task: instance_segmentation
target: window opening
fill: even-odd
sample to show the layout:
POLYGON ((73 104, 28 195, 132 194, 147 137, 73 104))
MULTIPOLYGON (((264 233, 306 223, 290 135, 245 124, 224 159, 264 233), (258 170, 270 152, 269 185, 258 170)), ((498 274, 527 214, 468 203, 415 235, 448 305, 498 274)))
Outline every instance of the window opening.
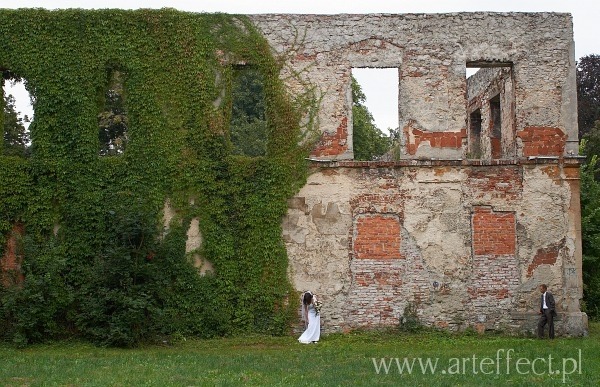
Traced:
POLYGON ((469 131, 469 148, 466 153, 468 157, 485 159, 514 158, 516 153, 516 145, 514 123, 514 89, 511 63, 478 61, 466 63, 467 110, 468 114, 467 118, 469 131), (480 113, 474 114, 477 110, 480 113), (478 132, 475 128, 479 128, 478 132))
POLYGON ((264 78, 263 74, 255 68, 245 65, 234 68, 234 75, 232 89, 232 110, 230 124, 230 136, 233 149, 233 154, 249 156, 253 157, 265 155, 267 151, 268 135, 268 123, 266 118, 265 109, 264 78))
POLYGON ((482 68, 478 67, 467 67, 466 70, 466 78, 468 78, 475 74, 476 73, 482 68))
POLYGON ((489 101, 490 105, 491 128, 492 136, 499 138, 501 133, 501 108, 499 95, 497 95, 489 101))
POLYGON ((398 126, 399 124, 398 99, 399 77, 397 68, 352 68, 351 84, 352 104, 352 132, 354 160, 371 160, 394 159, 396 152, 392 151, 395 140, 399 140, 398 126))
POLYGON ((478 109, 470 114, 469 127, 470 128, 469 132, 470 158, 476 158, 476 159, 481 157, 481 143, 480 145, 482 123, 481 112, 482 110, 478 109))
POLYGON ((489 101, 490 115, 490 135, 492 158, 501 158, 501 111, 500 98, 498 94, 489 101))
POLYGON ((108 85, 104 95, 104 104, 103 109, 98 115, 99 137, 100 147, 99 156, 109 156, 120 155, 124 153, 128 140, 128 120, 125 102, 125 93, 124 86, 126 73, 116 70, 111 70, 108 85))
POLYGON ((26 88, 26 80, 13 74, 7 70, 3 70, 0 87, 3 91, 2 96, 3 122, 1 123, 3 128, 3 135, 2 154, 6 155, 28 157, 31 150, 31 142, 29 126, 33 119, 34 114, 33 109, 33 99, 26 88))

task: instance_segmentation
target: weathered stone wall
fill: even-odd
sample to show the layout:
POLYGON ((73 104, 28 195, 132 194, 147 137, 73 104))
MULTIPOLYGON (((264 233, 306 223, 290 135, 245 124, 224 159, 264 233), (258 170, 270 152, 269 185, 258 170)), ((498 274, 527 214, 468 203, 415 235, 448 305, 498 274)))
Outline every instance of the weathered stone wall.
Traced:
MULTIPOLYGON (((559 315, 557 332, 581 336, 587 329, 587 318, 578 305, 582 295, 578 160, 568 156, 577 150, 576 94, 571 15, 550 13, 455 13, 451 14, 369 15, 252 15, 277 54, 287 58, 282 77, 292 71, 322 90, 319 122, 323 137, 313 152, 314 166, 307 185, 291 200, 283 231, 290 259, 290 276, 298 290, 312 289, 325 301, 322 319, 326 331, 396 325, 408 306, 416 307, 418 318, 427 325, 451 328, 501 329, 513 332, 533 332, 537 318, 540 283, 546 283, 556 296, 559 315), (402 137, 401 160, 394 162, 363 162, 343 161, 353 158, 350 83, 352 67, 393 67, 399 70, 399 126, 402 137), (481 153, 474 158, 469 145, 469 113, 478 108, 482 110, 481 153), (467 82, 466 67, 486 67, 467 82)), ((301 84, 290 81, 290 90, 298 90, 301 84)))
MULTIPOLYGON (((352 127, 350 87, 351 67, 399 68, 399 124, 403 138, 402 158, 462 158, 466 144, 466 66, 477 64, 481 66, 503 64, 511 67, 515 85, 514 96, 514 138, 524 131, 537 132, 537 128, 551 128, 564 134, 567 142, 565 151, 577 151, 575 66, 572 21, 570 14, 550 13, 481 13, 426 14, 312 15, 255 15, 251 17, 270 42, 276 53, 287 57, 287 70, 300 74, 304 80, 318 86, 323 94, 319 114, 320 128, 324 134, 321 144, 314 151, 314 157, 333 159, 352 159, 352 127)), ((300 85, 290 82, 291 90, 297 89, 300 85)), ((519 146, 516 156, 523 156, 523 149, 519 146)))
POLYGON ((416 306, 420 320, 429 325, 454 329, 473 328, 531 332, 537 319, 540 283, 547 283, 557 299, 560 318, 556 329, 563 334, 583 334, 586 325, 585 315, 580 312, 581 282, 579 236, 570 229, 579 209, 572 200, 580 194, 570 186, 577 177, 578 165, 575 160, 557 164, 553 159, 518 163, 421 161, 403 162, 336 162, 316 167, 307 184, 291 202, 289 213, 284 223, 284 235, 291 261, 290 274, 297 288, 315 290, 325 302, 322 320, 326 330, 396 325, 409 304, 416 306))

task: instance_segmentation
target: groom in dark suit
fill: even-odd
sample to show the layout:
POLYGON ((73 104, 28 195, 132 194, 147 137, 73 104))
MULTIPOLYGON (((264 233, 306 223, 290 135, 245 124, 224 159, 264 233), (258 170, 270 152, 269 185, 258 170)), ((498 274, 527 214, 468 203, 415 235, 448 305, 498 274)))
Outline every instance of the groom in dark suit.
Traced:
POLYGON ((547 284, 543 284, 539 287, 541 294, 542 292, 541 299, 540 310, 539 314, 541 315, 537 326, 538 330, 538 338, 544 338, 544 328, 546 324, 548 324, 549 330, 549 338, 553 340, 555 336, 554 331, 554 322, 553 320, 556 315, 555 308, 555 301, 553 295, 547 291, 547 284))

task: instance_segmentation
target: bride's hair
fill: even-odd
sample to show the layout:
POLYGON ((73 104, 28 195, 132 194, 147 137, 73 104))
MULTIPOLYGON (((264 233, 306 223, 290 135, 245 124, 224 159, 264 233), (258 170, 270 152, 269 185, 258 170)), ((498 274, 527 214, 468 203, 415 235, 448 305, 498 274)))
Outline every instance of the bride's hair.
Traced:
POLYGON ((307 291, 307 292, 304 293, 303 298, 303 304, 305 305, 309 305, 311 302, 313 297, 311 293, 307 291))

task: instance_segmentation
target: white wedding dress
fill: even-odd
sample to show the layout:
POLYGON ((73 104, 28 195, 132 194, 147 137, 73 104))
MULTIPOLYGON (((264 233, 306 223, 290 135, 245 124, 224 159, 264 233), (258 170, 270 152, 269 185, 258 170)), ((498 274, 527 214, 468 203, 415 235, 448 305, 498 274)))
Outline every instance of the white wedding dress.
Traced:
POLYGON ((304 344, 308 344, 319 341, 320 335, 320 314, 317 314, 314 305, 311 303, 308 307, 308 326, 301 336, 298 338, 299 342, 304 344))

